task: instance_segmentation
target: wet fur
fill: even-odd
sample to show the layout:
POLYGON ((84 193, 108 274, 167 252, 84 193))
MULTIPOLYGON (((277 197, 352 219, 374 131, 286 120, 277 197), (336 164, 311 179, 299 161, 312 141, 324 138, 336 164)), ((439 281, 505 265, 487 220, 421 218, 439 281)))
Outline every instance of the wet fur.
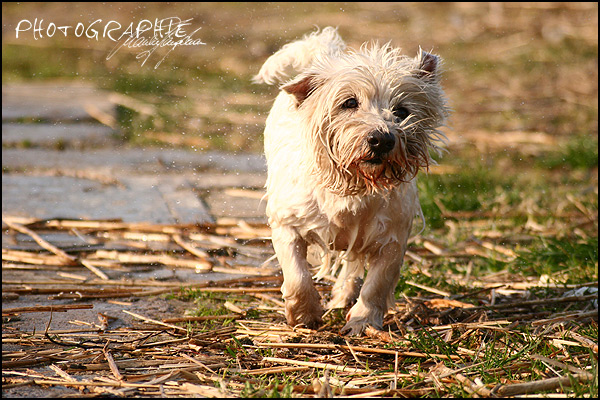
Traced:
POLYGON ((343 331, 359 335, 368 324, 380 329, 386 310, 394 304, 394 294, 414 217, 421 214, 415 179, 419 170, 428 168, 432 161, 428 151, 438 149, 444 135, 438 131, 448 114, 444 94, 439 82, 439 57, 421 51, 413 58, 403 55, 389 44, 370 43, 349 52, 334 28, 326 28, 285 46, 266 61, 255 81, 281 84, 281 89, 267 119, 265 131, 265 152, 268 164, 267 195, 267 213, 272 230, 273 244, 284 275, 282 291, 286 304, 286 319, 290 325, 303 324, 313 328, 320 324, 323 311, 318 294, 314 287, 307 260, 308 246, 317 246, 322 256, 322 266, 318 276, 340 269, 328 308, 350 308, 343 331), (385 132, 395 138, 393 150, 383 155, 376 155, 367 140, 373 131, 385 132), (411 112, 401 121, 393 112, 400 104, 411 112), (357 100, 358 106, 348 109, 344 105, 349 98, 357 100), (361 287, 365 269, 367 274, 361 287))

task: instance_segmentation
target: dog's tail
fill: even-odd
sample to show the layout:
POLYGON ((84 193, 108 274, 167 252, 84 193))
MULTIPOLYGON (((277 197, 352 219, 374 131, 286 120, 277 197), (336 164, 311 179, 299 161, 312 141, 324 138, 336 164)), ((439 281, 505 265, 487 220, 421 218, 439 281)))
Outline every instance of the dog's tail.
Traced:
POLYGON ((267 59, 260 71, 253 79, 253 83, 264 83, 271 84, 282 83, 286 81, 293 75, 301 72, 310 66, 315 58, 320 55, 330 55, 338 53, 344 50, 346 46, 338 33, 336 28, 331 27, 327 27, 320 31, 318 30, 310 34, 306 35, 300 40, 285 45, 278 51, 267 59))

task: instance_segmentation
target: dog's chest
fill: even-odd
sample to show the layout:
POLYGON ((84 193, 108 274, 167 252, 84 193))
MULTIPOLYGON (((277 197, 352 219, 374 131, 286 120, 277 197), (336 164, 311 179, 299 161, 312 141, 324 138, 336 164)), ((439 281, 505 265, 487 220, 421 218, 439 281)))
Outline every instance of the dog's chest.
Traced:
POLYGON ((415 182, 410 182, 384 196, 367 196, 352 198, 329 197, 326 195, 322 197, 313 197, 314 201, 311 216, 312 221, 304 220, 305 239, 312 243, 316 243, 329 250, 368 253, 379 251, 386 243, 398 241, 407 235, 411 228, 413 219, 419 208, 415 182))
POLYGON ((377 207, 364 207, 357 210, 350 211, 348 210, 340 211, 330 215, 321 215, 321 223, 313 229, 309 229, 305 237, 310 242, 319 244, 325 247, 329 250, 342 251, 352 250, 357 251, 363 251, 368 248, 379 248, 382 242, 382 237, 389 234, 389 228, 385 222, 391 220, 386 214, 388 210, 384 207, 377 207))

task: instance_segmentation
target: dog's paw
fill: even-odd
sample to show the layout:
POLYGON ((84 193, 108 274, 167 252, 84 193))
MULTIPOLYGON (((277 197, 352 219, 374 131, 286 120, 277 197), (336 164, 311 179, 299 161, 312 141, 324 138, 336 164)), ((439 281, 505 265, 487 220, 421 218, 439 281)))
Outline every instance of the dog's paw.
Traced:
POLYGON ((308 328, 311 329, 315 330, 321 326, 322 324, 322 319, 321 315, 315 316, 317 315, 309 315, 311 316, 305 315, 307 316, 302 316, 299 320, 299 324, 303 325, 308 328))
POLYGON ((323 309, 320 303, 320 298, 317 292, 313 289, 314 293, 310 296, 305 296, 301 299, 295 298, 288 298, 285 302, 285 314, 288 325, 293 326, 302 324, 311 329, 317 329, 322 323, 323 309))
POLYGON ((356 319, 348 321, 345 325, 339 332, 343 335, 354 336, 358 336, 362 335, 367 328, 370 325, 365 318, 360 320, 356 319))
POLYGON ((288 325, 293 326, 303 325, 310 329, 317 329, 322 323, 322 316, 323 312, 322 309, 317 309, 312 312, 308 313, 306 311, 298 314, 294 314, 293 311, 288 311, 286 308, 286 318, 288 325))
POLYGON ((327 309, 349 308, 355 304, 359 295, 362 284, 362 279, 357 278, 355 279, 346 281, 343 286, 339 287, 334 287, 332 299, 327 303, 327 309))
POLYGON ((334 298, 327 303, 327 307, 325 307, 329 310, 334 309, 345 309, 349 308, 355 303, 356 299, 355 297, 349 296, 335 296, 334 298))
POLYGON ((368 307, 359 299, 357 303, 351 308, 346 317, 347 322, 341 330, 341 334, 347 334, 352 336, 361 335, 365 330, 369 326, 379 330, 382 330, 383 320, 383 312, 376 307, 368 307))

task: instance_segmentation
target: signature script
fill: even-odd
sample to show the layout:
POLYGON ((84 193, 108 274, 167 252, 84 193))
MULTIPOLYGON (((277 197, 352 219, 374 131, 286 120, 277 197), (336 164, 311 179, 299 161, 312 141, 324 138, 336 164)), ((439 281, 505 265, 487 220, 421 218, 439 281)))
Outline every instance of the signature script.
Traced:
POLYGON ((161 20, 157 20, 152 35, 145 35, 145 32, 152 30, 151 25, 141 29, 131 30, 125 31, 117 41, 117 45, 110 51, 106 59, 108 60, 114 56, 122 47, 144 49, 136 55, 136 59, 143 60, 141 65, 143 66, 157 49, 165 47, 169 48, 162 58, 155 64, 154 69, 158 68, 167 56, 169 54, 179 46, 190 46, 207 45, 201 40, 193 36, 202 28, 198 28, 188 33, 185 28, 189 25, 192 19, 182 20, 176 17, 172 17, 161 20))
POLYGON ((201 28, 192 30, 191 25, 192 18, 184 20, 178 17, 169 17, 161 19, 157 18, 153 21, 144 18, 136 24, 132 22, 125 27, 117 21, 112 20, 104 22, 101 18, 87 24, 81 22, 71 25, 58 25, 53 22, 45 23, 43 19, 36 18, 32 21, 27 19, 21 20, 15 28, 16 38, 29 34, 35 41, 51 38, 56 35, 66 37, 73 35, 78 38, 85 38, 92 40, 108 39, 116 44, 109 53, 106 59, 111 59, 121 48, 136 49, 142 50, 136 55, 136 59, 142 60, 142 66, 146 63, 150 57, 159 48, 168 48, 166 54, 154 65, 155 70, 173 50, 179 46, 190 46, 207 45, 200 39, 194 37, 201 28))

